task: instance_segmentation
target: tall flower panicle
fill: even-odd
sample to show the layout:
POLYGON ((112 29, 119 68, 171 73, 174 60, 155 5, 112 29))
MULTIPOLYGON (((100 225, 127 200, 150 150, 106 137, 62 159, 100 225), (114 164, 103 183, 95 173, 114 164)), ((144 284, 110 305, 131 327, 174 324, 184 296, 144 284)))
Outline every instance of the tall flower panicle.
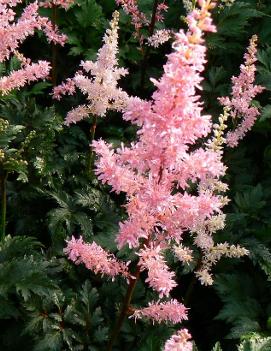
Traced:
POLYGON ((232 90, 231 97, 224 97, 219 99, 221 104, 229 109, 232 118, 236 120, 242 118, 242 119, 236 129, 227 133, 226 140, 227 144, 231 147, 237 146, 239 141, 244 138, 247 132, 251 129, 260 113, 258 108, 253 105, 253 100, 257 94, 261 93, 265 89, 261 86, 254 84, 256 68, 255 63, 257 60, 256 56, 257 50, 257 36, 253 34, 247 52, 244 56, 245 63, 240 66, 240 73, 238 77, 232 77, 232 90))
MULTIPOLYGON (((214 32, 216 29, 212 22, 210 11, 216 4, 211 0, 198 0, 198 6, 187 17, 188 30, 177 33, 173 45, 173 52, 167 56, 167 63, 163 66, 164 72, 159 80, 151 79, 156 88, 150 100, 146 101, 136 97, 128 97, 123 108, 123 119, 138 126, 137 139, 129 145, 122 145, 114 151, 113 146, 102 140, 93 141, 92 146, 98 157, 95 171, 101 183, 110 185, 114 193, 125 192, 127 200, 125 205, 128 218, 120 223, 116 241, 119 249, 127 245, 139 258, 136 269, 135 280, 130 280, 128 292, 133 290, 136 281, 142 271, 147 271, 146 283, 161 297, 168 297, 175 286, 174 273, 170 271, 163 253, 172 250, 184 262, 190 262, 194 253, 181 244, 185 235, 192 235, 193 244, 199 248, 203 254, 210 253, 215 246, 213 236, 216 231, 223 228, 225 217, 222 212, 223 206, 227 203, 227 199, 221 193, 227 189, 220 179, 225 173, 226 169, 222 161, 222 137, 225 122, 222 116, 220 125, 213 125, 211 116, 204 114, 198 91, 201 89, 202 75, 206 61, 206 48, 204 44, 204 32, 214 32), (199 143, 202 139, 208 137, 211 131, 215 135, 206 143, 199 143)), ((136 309, 132 315, 135 319, 146 318, 159 323, 164 322, 179 323, 187 318, 187 308, 176 300, 164 301, 150 302, 148 307, 136 309)), ((167 350, 179 350, 177 344, 191 349, 187 334, 183 332, 169 340, 167 350)), ((239 257, 247 253, 236 247, 236 251, 224 247, 225 256, 234 255, 239 257)), ((84 69, 94 70, 100 66, 91 62, 84 65, 84 69)), ((127 304, 120 315, 125 315, 129 309, 130 298, 127 294, 127 304)), ((65 90, 74 90, 71 82, 66 82, 65 90)), ((214 255, 217 261, 220 257, 222 249, 214 255)), ((80 113, 84 115, 85 108, 80 113)), ((78 256, 75 252, 76 261, 78 256)))
POLYGON ((18 49, 21 43, 28 37, 34 34, 36 30, 42 30, 45 34, 49 42, 57 43, 63 46, 66 40, 66 36, 59 33, 57 27, 52 25, 48 18, 40 16, 38 13, 39 7, 37 1, 29 4, 25 7, 20 17, 17 18, 14 7, 21 3, 21 0, 8 1, 0 0, 0 62, 3 62, 9 59, 13 56, 17 57, 21 63, 21 68, 17 71, 13 71, 7 76, 0 78, 0 92, 3 94, 7 94, 13 89, 20 88, 29 83, 37 80, 46 78, 48 76, 50 68, 50 63, 43 61, 39 61, 36 63, 31 63, 30 59, 23 57, 23 55, 19 53, 18 49))
MULTIPOLYGON (((140 269, 148 272, 147 282, 161 296, 168 296, 175 285, 173 273, 169 270, 159 248, 170 249, 174 243, 180 243, 185 232, 190 231, 194 238, 194 244, 204 251, 214 245, 212 237, 215 230, 210 230, 212 221, 220 214, 226 200, 218 191, 218 183, 222 190, 219 178, 224 175, 226 169, 222 162, 222 153, 220 148, 212 148, 208 145, 190 148, 196 144, 199 138, 206 137, 213 128, 210 116, 202 114, 202 104, 196 91, 200 86, 202 79, 201 75, 206 61, 203 31, 215 31, 209 11, 215 5, 210 0, 199 0, 200 9, 193 10, 187 18, 189 28, 187 34, 182 30, 177 34, 173 47, 174 51, 168 56, 168 60, 164 67, 164 73, 160 80, 151 80, 157 88, 149 102, 136 98, 129 98, 122 118, 138 126, 138 140, 130 145, 114 150, 102 140, 94 141, 92 145, 99 157, 96 163, 96 173, 101 181, 112 186, 112 190, 118 192, 122 191, 127 193, 127 208, 128 219, 120 223, 120 229, 116 240, 119 248, 126 245, 138 251, 140 269), (191 183, 198 184, 198 195, 190 194, 189 187, 191 183)), ((224 217, 220 217, 223 223, 224 217)))
POLYGON ((116 10, 113 14, 113 18, 110 23, 110 27, 103 38, 104 44, 98 52, 97 58, 96 62, 90 61, 82 61, 81 66, 82 70, 78 71, 73 78, 69 78, 66 82, 54 88, 54 98, 59 99, 65 94, 73 94, 76 88, 80 89, 82 93, 86 95, 88 100, 87 104, 79 106, 69 112, 65 120, 66 125, 77 122, 91 114, 104 117, 108 109, 120 111, 125 107, 128 96, 122 89, 117 86, 119 79, 127 74, 127 70, 123 68, 119 68, 117 60, 118 44, 118 24, 119 14, 116 10))
MULTIPOLYGON (((211 117, 202 114, 202 105, 195 91, 200 87, 205 61, 205 50, 203 32, 216 30, 211 20, 209 10, 214 6, 212 2, 203 0, 199 2, 201 8, 190 13, 187 20, 189 27, 188 33, 179 32, 173 45, 174 52, 170 54, 164 68, 164 73, 160 80, 152 80, 157 88, 150 101, 144 101, 136 97, 129 99, 123 115, 124 119, 138 126, 138 140, 129 147, 125 145, 114 151, 111 146, 102 141, 93 141, 93 146, 99 156, 96 172, 101 181, 110 185, 115 192, 123 191, 127 193, 127 208, 128 219, 121 223, 117 241, 119 247, 126 245, 138 251, 140 271, 147 270, 148 274, 146 281, 160 296, 168 296, 175 285, 174 276, 167 265, 160 248, 169 249, 174 245, 174 251, 184 261, 189 262, 192 258, 192 252, 180 246, 184 233, 191 232, 194 239, 194 244, 200 248, 204 254, 214 246, 213 234, 224 226, 224 218, 220 210, 227 201, 220 193, 227 188, 220 180, 226 169, 222 162, 221 135, 224 129, 224 118, 219 126, 212 126, 211 117), (198 139, 206 136, 214 129, 214 138, 203 147, 195 147, 198 139), (188 187, 191 182, 198 185, 198 195, 191 194, 188 187)), ((177 324, 186 317, 186 310, 175 301, 151 303, 147 308, 135 310, 133 317, 138 318, 149 318, 156 322, 169 321, 177 324)), ((202 282, 202 277, 197 272, 197 276, 202 282)), ((240 256, 246 253, 240 250, 240 256)))
POLYGON ((165 345, 163 351, 192 351, 193 349, 193 345, 191 341, 189 341, 191 338, 191 336, 187 329, 181 329, 168 340, 165 345))

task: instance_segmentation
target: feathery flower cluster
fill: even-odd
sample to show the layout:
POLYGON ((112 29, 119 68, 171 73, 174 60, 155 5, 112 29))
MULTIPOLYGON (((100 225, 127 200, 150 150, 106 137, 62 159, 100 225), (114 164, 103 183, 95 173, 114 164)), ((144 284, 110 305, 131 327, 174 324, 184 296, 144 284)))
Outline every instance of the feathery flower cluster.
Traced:
POLYGON ((193 349, 193 345, 191 341, 189 341, 191 338, 191 336, 187 329, 181 329, 168 340, 165 345, 163 351, 192 351, 193 349))
POLYGON ((245 63, 240 66, 240 75, 237 77, 232 77, 232 89, 231 98, 227 97, 223 97, 219 99, 220 103, 228 108, 233 119, 242 118, 243 119, 234 131, 228 133, 226 137, 226 142, 230 147, 234 147, 238 145, 239 140, 243 139, 246 133, 251 129, 260 113, 258 108, 252 105, 253 98, 264 90, 263 86, 254 85, 256 68, 255 63, 257 60, 256 56, 257 48, 257 36, 253 34, 247 52, 244 56, 245 63))
POLYGON ((116 55, 118 50, 118 24, 119 14, 116 10, 113 14, 113 18, 110 24, 110 29, 107 30, 103 39, 104 44, 98 52, 97 58, 97 62, 89 61, 81 62, 82 70, 84 71, 78 71, 73 78, 69 78, 66 82, 59 86, 55 87, 53 95, 55 99, 60 99, 62 95, 67 94, 72 95, 75 91, 77 87, 87 96, 88 104, 79 106, 69 112, 65 120, 65 124, 68 125, 75 123, 87 117, 91 114, 103 117, 108 109, 120 111, 125 107, 128 96, 121 88, 117 87, 118 81, 121 77, 127 75, 127 70, 123 68, 118 68, 116 55), (90 73, 90 79, 86 74, 90 73))
POLYGON ((217 263, 223 256, 231 258, 239 258, 249 254, 248 250, 238 245, 230 245, 227 243, 221 243, 212 247, 206 251, 203 257, 202 262, 201 268, 196 273, 196 275, 199 279, 203 285, 210 285, 214 282, 210 271, 213 265, 217 263))
POLYGON ((30 83, 39 79, 45 79, 49 75, 50 69, 50 64, 45 61, 38 61, 38 63, 26 64, 20 69, 16 71, 11 72, 10 76, 5 76, 0 79, 0 90, 3 95, 8 94, 11 90, 20 88, 30 83))
POLYGON ((192 261, 193 259, 193 250, 189 248, 184 246, 183 244, 179 244, 174 246, 173 249, 174 252, 176 257, 183 263, 188 263, 192 261))
POLYGON ((77 264, 83 263, 87 268, 93 271, 97 274, 108 275, 114 280, 117 275, 121 275, 127 278, 129 278, 128 268, 126 264, 122 262, 117 260, 113 254, 107 252, 94 242, 90 244, 84 242, 82 238, 76 239, 72 236, 71 240, 67 241, 67 246, 64 250, 64 252, 68 257, 72 261, 77 264))
POLYGON ((207 144, 209 148, 214 150, 215 151, 222 151, 223 147, 224 143, 225 145, 226 140, 224 137, 224 132, 227 127, 226 123, 228 119, 229 115, 229 109, 228 107, 224 107, 223 112, 224 113, 219 115, 218 121, 219 123, 213 125, 213 134, 214 134, 212 138, 208 140, 206 144, 207 144))
POLYGON ((150 302, 147 307, 141 309, 135 310, 131 317, 136 319, 140 319, 145 318, 150 319, 154 322, 160 323, 162 322, 179 323, 184 320, 187 320, 187 308, 176 300, 172 298, 172 300, 165 302, 158 303, 154 302, 150 302))
POLYGON ((213 238, 213 234, 219 230, 223 229, 225 225, 225 215, 223 214, 219 214, 211 217, 212 218, 207 219, 203 222, 196 224, 196 225, 193 231, 196 235, 194 239, 195 244, 200 248, 204 250, 212 248, 214 244, 213 238))
POLYGON ((148 44, 156 48, 168 41, 171 37, 172 36, 172 32, 170 30, 166 29, 162 29, 160 30, 156 30, 154 34, 150 37, 148 39, 148 44))
POLYGON ((138 254, 140 258, 138 264, 142 271, 147 269, 148 273, 148 277, 145 281, 155 290, 159 293, 159 297, 161 298, 164 296, 169 296, 169 292, 177 285, 173 279, 174 273, 170 271, 161 253, 161 248, 158 246, 154 248, 151 244, 151 247, 146 247, 140 250, 138 254))
POLYGON ((20 17, 17 19, 16 14, 13 8, 19 4, 22 0, 16 0, 10 1, 0 0, 0 62, 7 60, 13 55, 17 57, 21 62, 21 68, 17 71, 12 71, 9 76, 2 77, 0 80, 0 90, 2 94, 7 94, 13 89, 22 87, 26 84, 34 81, 38 79, 43 79, 48 76, 50 67, 49 63, 44 61, 38 61, 38 63, 31 63, 30 59, 25 58, 17 51, 20 44, 29 36, 33 35, 36 30, 42 30, 47 37, 48 41, 64 45, 66 40, 66 36, 59 33, 56 27, 45 17, 41 17, 38 13, 39 6, 37 2, 29 3, 24 9, 20 17))

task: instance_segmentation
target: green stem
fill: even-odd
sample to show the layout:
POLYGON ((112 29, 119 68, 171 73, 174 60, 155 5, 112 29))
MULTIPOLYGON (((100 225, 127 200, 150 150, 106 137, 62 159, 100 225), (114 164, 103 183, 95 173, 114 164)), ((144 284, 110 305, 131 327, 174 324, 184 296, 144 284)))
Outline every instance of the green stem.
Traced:
POLYGON ((8 173, 4 171, 1 175, 0 178, 0 183, 1 201, 1 211, 0 230, 0 237, 1 241, 5 236, 6 222, 6 216, 7 200, 6 187, 6 183, 8 175, 8 173))
POLYGON ((118 336, 122 326, 124 320, 128 314, 129 309, 131 300, 132 298, 135 287, 140 275, 140 268, 138 265, 137 268, 135 275, 134 273, 134 279, 130 279, 130 282, 127 289, 126 295, 123 302, 122 308, 121 310, 118 318, 108 343, 107 350, 108 351, 112 351, 112 350, 114 343, 118 336))

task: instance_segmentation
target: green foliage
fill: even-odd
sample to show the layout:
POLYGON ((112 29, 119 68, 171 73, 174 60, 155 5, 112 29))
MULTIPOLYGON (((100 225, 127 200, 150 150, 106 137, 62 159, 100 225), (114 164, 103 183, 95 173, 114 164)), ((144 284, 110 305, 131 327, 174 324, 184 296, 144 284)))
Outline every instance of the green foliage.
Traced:
POLYGON ((54 293, 44 299, 36 298, 25 304, 29 320, 25 329, 25 333, 34 336, 35 342, 34 350, 40 351, 51 350, 62 350, 64 346, 68 350, 100 350, 106 342, 108 329, 103 326, 103 320, 101 308, 97 305, 99 297, 96 289, 91 287, 89 281, 86 281, 79 290, 79 293, 68 292, 65 296, 63 292, 54 293))
POLYGON ((63 19, 61 24, 65 33, 68 35, 68 42, 70 45, 69 55, 77 56, 78 55, 83 55, 85 59, 92 59, 94 58, 99 47, 102 35, 106 27, 107 23, 102 7, 94 0, 79 0, 72 8, 63 19))
POLYGON ((260 321, 264 316, 264 311, 259 302, 258 290, 259 288, 252 283, 249 276, 244 274, 240 277, 239 274, 221 274, 216 277, 215 288, 223 303, 223 307, 215 319, 219 319, 224 320, 233 325, 228 336, 230 338, 234 338, 236 339, 247 333, 255 331, 260 331, 260 321))
POLYGON ((34 238, 28 237, 18 237, 12 238, 8 235, 0 245, 0 283, 1 309, 0 307, 1 318, 7 318, 13 315, 17 313, 8 302, 11 296, 18 295, 22 297, 24 301, 29 300, 32 295, 45 296, 51 293, 55 289, 55 285, 48 275, 49 267, 50 263, 43 260, 41 256, 37 256, 35 252, 36 248, 42 246, 34 238), (9 313, 10 310, 11 315, 9 313))

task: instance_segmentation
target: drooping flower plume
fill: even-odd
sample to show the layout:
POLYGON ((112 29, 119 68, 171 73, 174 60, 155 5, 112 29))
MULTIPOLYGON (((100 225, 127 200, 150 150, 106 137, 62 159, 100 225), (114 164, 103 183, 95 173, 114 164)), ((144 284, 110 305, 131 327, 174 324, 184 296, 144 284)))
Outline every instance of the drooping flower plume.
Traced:
POLYGON ((128 268, 126 264, 116 259, 116 257, 112 254, 107 252, 94 242, 90 244, 83 241, 82 236, 78 239, 73 238, 67 242, 67 246, 64 250, 64 252, 69 258, 69 259, 77 264, 83 263, 87 268, 93 271, 97 274, 105 275, 109 276, 113 279, 118 275, 122 275, 127 278, 129 277, 128 268))
POLYGON ((187 314, 187 310, 185 306, 174 299, 173 300, 158 303, 154 302, 150 302, 148 306, 144 308, 135 310, 132 316, 135 320, 145 318, 149 319, 154 322, 159 323, 164 322, 168 322, 176 324, 188 319, 187 314))

